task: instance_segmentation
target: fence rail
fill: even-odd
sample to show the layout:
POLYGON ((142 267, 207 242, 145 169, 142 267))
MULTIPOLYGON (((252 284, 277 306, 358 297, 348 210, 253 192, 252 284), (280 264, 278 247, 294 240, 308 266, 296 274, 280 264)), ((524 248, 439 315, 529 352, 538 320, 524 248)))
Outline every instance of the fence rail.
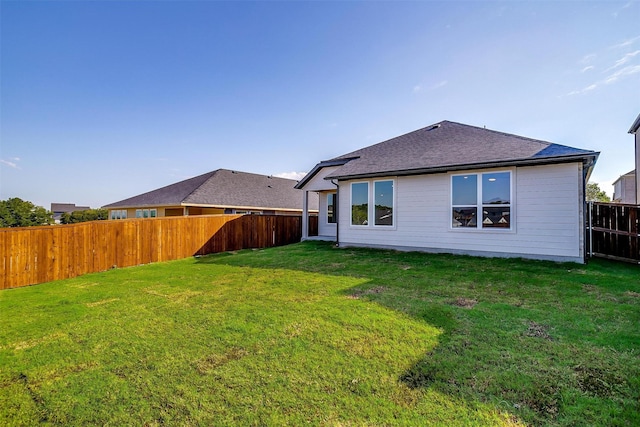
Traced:
MULTIPOLYGON (((240 249, 273 247, 301 241, 301 216, 260 215, 213 215, 146 219, 134 219, 110 221, 97 221, 68 225, 0 229, 0 289, 20 287, 102 271, 115 267, 124 267, 240 249)), ((312 217, 310 223, 312 231, 317 225, 317 218, 312 217)))
POLYGON ((640 206, 631 205, 589 202, 590 219, 588 227, 590 232, 589 252, 591 256, 607 258, 640 264, 640 206))

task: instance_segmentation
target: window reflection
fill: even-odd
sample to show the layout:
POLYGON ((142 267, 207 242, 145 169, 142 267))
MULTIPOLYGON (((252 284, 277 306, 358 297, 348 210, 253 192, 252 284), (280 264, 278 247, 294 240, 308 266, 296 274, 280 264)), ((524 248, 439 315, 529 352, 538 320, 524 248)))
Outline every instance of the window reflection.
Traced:
POLYGON ((510 204, 510 172, 502 172, 500 173, 487 173, 482 175, 482 203, 486 205, 489 204, 510 204))
POLYGON ((477 208, 473 207, 468 208, 453 208, 453 214, 452 227, 477 227, 477 208))
POLYGON ((378 181, 374 183, 374 191, 375 195, 374 199, 375 209, 375 225, 389 226, 393 226, 393 181, 378 181))
POLYGON ((483 228, 510 228, 511 221, 510 220, 510 207, 483 207, 483 217, 482 224, 483 228))
POLYGON ((368 205, 369 189, 367 181, 362 183, 353 183, 351 187, 351 225, 368 225, 369 222, 368 217, 368 205))

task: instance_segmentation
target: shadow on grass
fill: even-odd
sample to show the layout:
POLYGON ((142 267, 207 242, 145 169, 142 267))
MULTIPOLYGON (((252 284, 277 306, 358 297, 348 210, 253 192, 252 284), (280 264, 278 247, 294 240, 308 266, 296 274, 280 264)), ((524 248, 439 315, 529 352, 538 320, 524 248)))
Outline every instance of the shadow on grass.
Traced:
POLYGON ((431 389, 476 406, 484 402, 534 424, 574 425, 583 423, 634 425, 640 418, 638 369, 629 369, 629 364, 637 365, 637 356, 624 352, 640 345, 638 334, 630 333, 625 347, 615 341, 599 342, 606 330, 590 330, 599 327, 592 317, 609 318, 610 301, 627 294, 624 308, 633 314, 639 305, 633 296, 640 295, 636 266, 613 264, 599 260, 588 266, 516 259, 495 259, 363 249, 336 249, 330 243, 306 242, 285 247, 220 254, 200 258, 198 262, 257 268, 291 270, 368 279, 366 283, 343 291, 345 297, 369 301, 421 320, 441 331, 438 345, 398 377, 398 381, 413 389, 431 389), (596 376, 606 364, 616 373, 596 376), (625 292, 618 283, 631 283, 625 292), (576 303, 564 305, 563 301, 576 299, 576 303))

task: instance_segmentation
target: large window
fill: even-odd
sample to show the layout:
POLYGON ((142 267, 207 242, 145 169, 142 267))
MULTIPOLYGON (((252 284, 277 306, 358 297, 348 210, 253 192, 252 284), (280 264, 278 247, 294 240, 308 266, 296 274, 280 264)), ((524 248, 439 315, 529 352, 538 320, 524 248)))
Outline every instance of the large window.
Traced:
POLYGON ((395 204, 394 191, 394 180, 379 180, 370 182, 359 182, 351 184, 351 225, 356 226, 374 226, 387 227, 394 226, 394 208, 395 204), (372 215, 373 223, 369 220, 372 215))
POLYGON ((451 176, 452 227, 459 228, 493 229, 498 228, 511 229, 511 172, 501 172, 457 175, 451 176))
POLYGON ((380 226, 393 226, 393 212, 394 200, 393 189, 393 181, 389 180, 387 181, 374 181, 374 195, 375 217, 375 225, 380 226))
POLYGON ((330 224, 335 224, 336 222, 337 205, 336 204, 337 202, 336 193, 328 193, 327 196, 327 223, 330 224))
POLYGON ((112 220, 121 219, 126 219, 127 217, 127 211, 125 210, 111 210, 111 218, 112 220))
POLYGON ((360 226, 367 226, 369 223, 369 183, 367 182, 351 183, 351 225, 360 226))
POLYGON ((157 217, 157 210, 155 209, 136 209, 136 218, 149 218, 149 217, 153 218, 157 217))

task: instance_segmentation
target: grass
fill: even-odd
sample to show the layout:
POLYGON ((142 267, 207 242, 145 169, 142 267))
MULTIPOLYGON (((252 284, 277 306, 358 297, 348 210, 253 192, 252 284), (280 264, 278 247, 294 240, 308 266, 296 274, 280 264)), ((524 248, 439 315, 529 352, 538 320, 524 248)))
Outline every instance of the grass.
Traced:
POLYGON ((336 249, 328 244, 310 242, 278 248, 238 252, 116 270, 0 293, 0 425, 443 425, 640 425, 640 270, 635 266, 596 260, 587 265, 353 249, 336 249))

